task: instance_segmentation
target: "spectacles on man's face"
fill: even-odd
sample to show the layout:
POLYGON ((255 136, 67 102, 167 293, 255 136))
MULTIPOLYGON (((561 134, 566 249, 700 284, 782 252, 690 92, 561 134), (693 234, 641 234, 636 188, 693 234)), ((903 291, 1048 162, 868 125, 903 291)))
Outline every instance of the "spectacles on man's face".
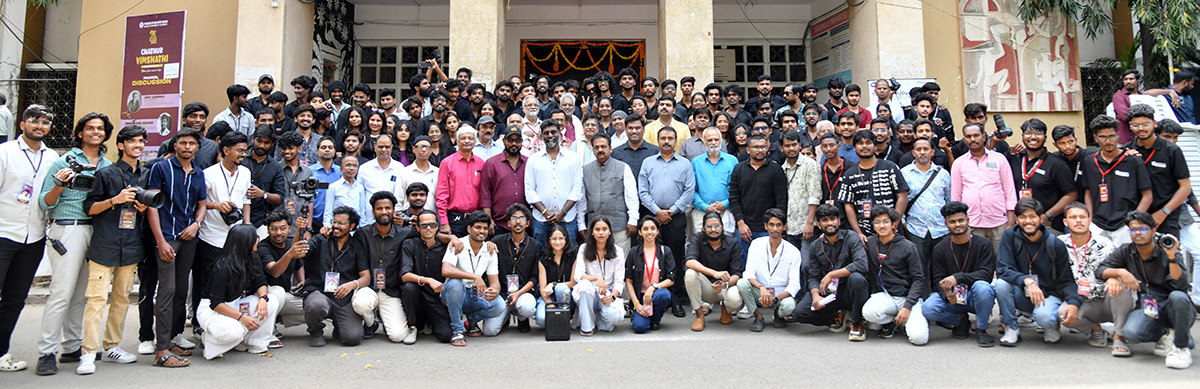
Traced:
POLYGON ((523 216, 517 216, 515 217, 511 217, 510 216, 509 221, 516 222, 524 222, 528 220, 528 218, 523 216))
POLYGON ((1150 122, 1145 122, 1143 123, 1130 123, 1129 125, 1131 129, 1133 129, 1148 128, 1153 127, 1154 123, 1150 122))
POLYGON ((765 131, 769 129, 769 127, 765 126, 758 126, 751 128, 756 131, 765 131))
POLYGON ((719 224, 711 224, 709 225, 705 225, 703 229, 713 231, 717 230, 720 230, 723 226, 719 224))
POLYGON ((1140 227, 1136 228, 1130 228, 1129 230, 1131 235, 1136 235, 1145 234, 1149 232, 1150 232, 1150 228, 1146 227, 1140 227))
POLYGON ((1118 135, 1110 135, 1106 136, 1096 135, 1095 137, 1098 142, 1101 141, 1113 141, 1118 139, 1118 135))
POLYGON ((422 223, 418 224, 418 227, 422 229, 433 229, 438 227, 438 224, 434 222, 429 222, 427 223, 422 223))
POLYGON ((873 225, 878 227, 881 226, 887 226, 892 224, 892 221, 887 219, 877 219, 879 220, 874 220, 872 221, 873 225))

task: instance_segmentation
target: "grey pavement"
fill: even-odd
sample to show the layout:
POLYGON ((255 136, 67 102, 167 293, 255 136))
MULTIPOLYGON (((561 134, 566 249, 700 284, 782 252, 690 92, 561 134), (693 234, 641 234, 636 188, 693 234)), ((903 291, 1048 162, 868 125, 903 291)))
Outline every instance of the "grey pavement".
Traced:
MULTIPOLYGON (((947 330, 934 326, 928 346, 911 346, 901 333, 891 339, 879 339, 870 331, 867 342, 849 343, 846 333, 832 334, 823 327, 793 324, 781 330, 768 326, 763 333, 748 332, 749 320, 736 320, 729 326, 720 325, 715 314, 709 316, 708 328, 700 333, 690 332, 691 316, 681 319, 666 315, 661 330, 641 335, 634 334, 627 319, 612 333, 598 332, 587 339, 574 332, 568 342, 545 342, 540 327, 525 335, 510 327, 497 337, 468 338, 469 347, 457 348, 437 342, 431 336, 421 335, 416 346, 391 343, 383 333, 355 347, 343 347, 333 340, 324 348, 309 348, 303 326, 283 329, 285 348, 270 351, 271 357, 232 351, 210 362, 195 352, 190 368, 170 369, 151 366, 152 356, 139 356, 138 363, 126 365, 98 361, 96 374, 81 377, 74 373, 76 364, 60 364, 58 375, 44 377, 33 374, 43 306, 29 304, 23 313, 14 334, 11 352, 31 365, 26 371, 0 374, 0 388, 52 387, 217 387, 326 388, 380 384, 393 386, 430 385, 490 385, 494 387, 618 387, 624 385, 663 387, 814 387, 831 385, 882 388, 907 387, 1111 387, 1200 388, 1200 365, 1182 371, 1165 368, 1163 358, 1152 355, 1153 344, 1132 345, 1135 356, 1124 360, 1109 356, 1109 350, 1087 346, 1085 335, 1064 333, 1062 343, 1048 346, 1033 329, 1023 329, 1023 341, 1017 348, 978 348, 973 337, 956 341, 947 330)), ((133 353, 137 347, 136 308, 130 308, 122 348, 133 353)), ((1192 328, 1192 335, 1200 338, 1200 328, 1192 328)))

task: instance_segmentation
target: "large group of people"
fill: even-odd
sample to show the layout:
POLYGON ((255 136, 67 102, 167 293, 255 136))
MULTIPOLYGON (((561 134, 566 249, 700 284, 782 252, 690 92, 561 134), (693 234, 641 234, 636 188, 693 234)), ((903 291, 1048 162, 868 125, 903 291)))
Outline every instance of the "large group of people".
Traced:
POLYGON ((135 125, 117 129, 104 113, 84 114, 73 128, 74 147, 60 156, 41 141, 56 118, 46 107, 30 105, 19 118, 20 135, 0 146, 0 370, 19 371, 29 366, 9 353, 10 338, 46 246, 53 271, 41 327, 36 374, 55 375, 59 363, 76 363, 77 374, 94 374, 99 360, 131 364, 150 354, 153 366, 184 367, 199 343, 207 360, 235 350, 257 353, 285 346, 279 327, 305 326, 308 346, 325 347, 329 322, 333 340, 350 347, 384 332, 390 341, 410 345, 424 338, 463 347, 470 338, 547 326, 548 305, 570 304, 573 327, 584 337, 628 325, 637 334, 661 329, 664 315, 694 316, 690 330, 704 332, 711 314, 724 326, 743 319, 751 332, 805 323, 847 333, 852 342, 902 333, 915 346, 929 342, 931 329, 946 327, 957 340, 974 336, 980 347, 1019 345, 1023 319, 1054 344, 1072 329, 1088 335, 1088 344, 1127 358, 1134 343, 1158 342, 1153 351, 1171 368, 1189 367, 1199 285, 1191 284, 1183 250, 1198 255, 1190 209, 1198 209, 1182 151, 1172 142, 1184 130, 1145 105, 1124 106, 1120 119, 1101 115, 1089 121, 1099 150, 1080 148, 1074 128, 1028 119, 1011 148, 1003 131, 988 132, 987 106, 974 102, 963 107, 966 123, 955 126, 934 82, 913 89, 911 106, 900 103, 892 83, 876 83, 877 105, 865 107, 862 87, 835 79, 828 82, 829 102, 817 103, 817 85, 786 84, 780 97, 766 75, 750 93, 737 85, 695 85, 694 77, 659 81, 630 69, 555 83, 547 76, 499 81, 489 92, 465 67, 449 79, 435 62, 427 73, 411 77, 411 97, 333 81, 319 93, 315 78, 293 78, 295 100, 276 90, 273 76, 260 77, 255 95, 243 84, 227 87, 228 106, 214 116, 203 102, 186 104, 180 130, 148 156, 145 130, 135 125), (134 281, 140 283, 138 350, 120 348, 134 281))

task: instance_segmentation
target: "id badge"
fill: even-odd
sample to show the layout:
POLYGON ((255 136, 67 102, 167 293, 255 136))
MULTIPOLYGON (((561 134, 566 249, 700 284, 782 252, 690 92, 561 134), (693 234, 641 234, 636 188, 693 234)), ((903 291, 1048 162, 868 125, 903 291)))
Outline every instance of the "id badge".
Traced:
POLYGON ((119 225, 119 229, 128 230, 133 229, 135 225, 136 215, 136 209, 126 207, 121 210, 119 225))
POLYGON ((384 269, 380 268, 375 268, 377 269, 373 269, 374 283, 374 287, 378 290, 382 290, 386 286, 386 281, 384 269))
POLYGON ((339 277, 339 273, 335 272, 326 272, 324 280, 324 292, 329 293, 335 292, 338 286, 339 277))
POLYGON ((31 201, 34 188, 33 188, 32 184, 27 182, 23 186, 17 196, 17 201, 22 203, 27 204, 31 201))
POLYGON ((873 201, 868 199, 863 201, 862 206, 862 217, 868 219, 869 219, 873 204, 873 201))
POLYGON ((1032 190, 1029 188, 1022 188, 1020 192, 1020 198, 1032 198, 1032 190))
POLYGON ((1080 279, 1077 283, 1077 294, 1081 296, 1090 296, 1092 289, 1092 283, 1090 278, 1084 278, 1080 279))
POLYGON ((838 287, 840 278, 833 278, 828 285, 827 288, 828 293, 832 294, 837 292, 838 287))
POLYGON ((250 314, 250 304, 247 302, 241 302, 239 305, 239 311, 243 314, 250 314))
POLYGON ((1098 188, 1099 194, 1099 202, 1109 202, 1109 193, 1107 184, 1100 184, 1098 188))
POLYGON ((956 285, 952 288, 953 293, 952 293, 954 301, 952 302, 957 305, 966 305, 966 297, 967 291, 965 285, 960 284, 956 285))
POLYGON ((834 204, 834 200, 830 199, 831 200, 826 200, 825 203, 826 204, 833 206, 834 204))
POLYGON ((297 210, 296 201, 293 199, 287 199, 285 203, 286 204, 286 208, 289 214, 294 215, 295 215, 297 210))
POLYGON ((507 289, 510 294, 515 292, 520 289, 519 284, 519 275, 511 274, 506 276, 507 285, 507 289))
POLYGON ((308 160, 305 158, 301 158, 300 161, 301 166, 309 166, 308 160))
POLYGON ((1153 296, 1148 294, 1143 294, 1142 297, 1143 309, 1143 313, 1148 317, 1153 318, 1157 318, 1159 312, 1157 299, 1153 296))
POLYGON ((775 289, 774 287, 768 287, 767 289, 770 296, 774 298, 776 296, 775 289))

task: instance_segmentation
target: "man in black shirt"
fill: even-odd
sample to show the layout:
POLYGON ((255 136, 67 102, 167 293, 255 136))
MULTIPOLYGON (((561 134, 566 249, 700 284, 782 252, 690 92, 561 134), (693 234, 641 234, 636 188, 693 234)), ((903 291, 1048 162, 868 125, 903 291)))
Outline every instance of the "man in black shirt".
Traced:
POLYGON ((1049 344, 1061 341, 1060 323, 1070 325, 1078 319, 1078 309, 1083 299, 1078 293, 1065 245, 1061 240, 1055 238, 1041 222, 1042 204, 1031 198, 1024 198, 1017 201, 1014 211, 1017 215, 1017 226, 1005 231, 1000 242, 997 258, 998 265, 994 290, 1005 330, 1000 342, 1001 346, 1014 347, 1020 341, 1017 311, 1031 312, 1037 324, 1044 329, 1044 341, 1049 344))
POLYGON ((440 342, 450 343, 452 333, 448 309, 440 297, 445 279, 442 275, 442 261, 448 247, 435 239, 439 225, 436 212, 429 210, 422 210, 417 216, 417 224, 421 239, 408 239, 402 246, 400 269, 402 288, 400 294, 410 333, 415 333, 424 323, 432 327, 432 333, 440 342))
POLYGON ((517 203, 509 206, 504 214, 508 216, 510 232, 498 235, 491 240, 498 248, 497 260, 499 273, 501 280, 501 296, 506 296, 506 313, 496 318, 484 320, 483 333, 498 334, 511 313, 518 317, 518 332, 527 333, 532 329, 528 320, 536 314, 536 298, 538 294, 535 288, 538 282, 537 263, 542 253, 542 245, 527 235, 527 229, 532 213, 526 205, 517 203))
POLYGON ((757 80, 757 96, 750 98, 745 105, 750 109, 758 107, 759 103, 763 101, 768 101, 772 103, 771 111, 773 112, 787 104, 787 101, 782 97, 773 95, 773 90, 772 81, 770 75, 763 74, 759 76, 757 80))
POLYGON ((1118 245, 1130 243, 1130 237, 1124 222, 1125 215, 1131 210, 1147 211, 1153 199, 1150 177, 1141 157, 1128 154, 1118 147, 1117 120, 1107 115, 1099 115, 1091 121, 1095 139, 1102 150, 1088 158, 1084 158, 1079 167, 1079 184, 1085 190, 1084 201, 1093 214, 1093 233, 1108 238, 1118 245))
POLYGON ((1158 340, 1159 344, 1154 350, 1155 355, 1165 356, 1167 367, 1181 369, 1189 367, 1192 359, 1191 352, 1194 342, 1190 335, 1190 330, 1195 321, 1194 311, 1188 294, 1187 271, 1182 262, 1182 257, 1177 256, 1178 243, 1167 248, 1163 241, 1155 237, 1155 219, 1143 211, 1131 211, 1126 218, 1126 224, 1132 235, 1132 244, 1123 245, 1110 255, 1095 271, 1095 277, 1106 279, 1106 289, 1111 297, 1126 289, 1137 290, 1140 295, 1138 307, 1133 310, 1125 324, 1124 337, 1127 342, 1138 343, 1158 340))
POLYGON ((839 77, 833 77, 827 83, 827 87, 829 96, 829 100, 824 105, 827 115, 826 119, 830 119, 838 112, 845 107, 846 103, 842 99, 846 83, 839 77))
POLYGON ((829 204, 822 204, 817 208, 815 216, 823 236, 814 240, 805 256, 803 268, 807 293, 797 304, 794 317, 797 322, 821 326, 828 325, 830 332, 840 332, 850 328, 849 341, 865 341, 863 325, 862 307, 869 295, 868 282, 865 275, 868 270, 867 258, 861 239, 849 230, 840 229, 840 212, 837 207, 829 204), (846 322, 847 310, 850 321, 846 322))
POLYGON ((968 313, 976 313, 977 342, 980 347, 993 347, 996 340, 986 331, 995 301, 995 292, 990 282, 996 267, 996 261, 990 240, 970 233, 967 214, 968 206, 963 202, 951 201, 941 208, 941 212, 950 233, 950 240, 944 240, 934 247, 930 260, 929 284, 931 291, 922 308, 926 318, 931 321, 955 324, 952 335, 955 339, 963 339, 967 337, 971 328, 968 313))
MULTIPOLYGON (((1089 157, 1098 150, 1078 146, 1074 128, 1066 125, 1059 125, 1052 128, 1051 135, 1055 146, 1058 151, 1051 153, 1064 160, 1073 174, 1077 175, 1081 161, 1089 157)), ((1082 197, 1082 188, 1079 193, 1082 197)))
MULTIPOLYGON (((913 124, 915 134, 915 138, 921 138, 930 139, 934 145, 934 154, 931 160, 934 163, 949 171, 952 167, 953 159, 949 157, 953 152, 948 139, 944 138, 937 138, 933 130, 933 123, 927 119, 918 119, 913 124)), ((910 151, 901 156, 897 164, 901 167, 907 166, 911 164, 915 161, 915 155, 910 151)), ((905 125, 901 124, 902 128, 905 125)))
POLYGON ((332 318, 342 344, 346 346, 355 346, 361 342, 363 335, 363 319, 354 310, 350 300, 355 290, 369 285, 371 273, 366 252, 357 239, 351 239, 350 232, 357 228, 360 218, 356 211, 350 207, 342 206, 333 210, 333 216, 329 223, 331 236, 317 235, 310 240, 310 249, 314 255, 307 255, 305 262, 304 311, 310 337, 309 346, 321 347, 326 344, 323 334, 325 318, 332 318))
POLYGON ((892 140, 892 131, 887 119, 881 118, 873 118, 869 126, 871 131, 875 137, 875 154, 877 159, 890 161, 894 163, 898 163, 902 154, 899 147, 899 142, 892 140))
POLYGON ((1158 227, 1157 231, 1178 237, 1180 232, 1179 223, 1180 215, 1187 210, 1182 206, 1191 192, 1190 173, 1182 151, 1177 145, 1155 134, 1154 108, 1145 104, 1134 104, 1128 109, 1129 126, 1137 138, 1124 147, 1138 151, 1146 165, 1151 184, 1154 189, 1149 211, 1158 227))
POLYGON ((1037 118, 1026 120, 1021 127, 1024 149, 1020 153, 1009 155, 1009 164, 1013 172, 1014 186, 1018 192, 1018 198, 1032 197, 1042 203, 1050 206, 1042 216, 1042 223, 1060 233, 1066 230, 1063 223, 1063 215, 1066 205, 1077 200, 1078 188, 1075 182, 1073 172, 1059 157, 1048 153, 1045 147, 1047 128, 1046 124, 1037 118))
POLYGON ((928 340, 928 323, 923 315, 921 299, 927 291, 927 281, 922 258, 915 245, 895 232, 899 225, 901 213, 885 205, 873 207, 869 219, 875 227, 875 235, 867 239, 865 246, 870 277, 874 280, 871 290, 872 294, 863 305, 862 314, 865 321, 881 326, 877 336, 884 338, 893 337, 896 326, 903 326, 910 342, 915 345, 924 345, 928 340))
POLYGON ((875 152, 875 135, 868 131, 858 131, 852 138, 856 154, 859 158, 858 164, 848 168, 843 176, 845 182, 839 190, 836 200, 845 210, 850 228, 861 237, 864 242, 875 233, 871 219, 873 209, 881 206, 892 207, 902 215, 906 209, 909 188, 899 168, 891 161, 877 159, 875 152))
POLYGON ((787 209, 787 185, 786 176, 781 166, 767 160, 768 141, 766 137, 754 134, 748 141, 749 160, 739 163, 734 168, 729 183, 729 208, 737 223, 737 233, 741 240, 743 257, 746 253, 752 240, 766 235, 764 212, 773 208, 787 209))
POLYGON ((715 304, 722 303, 720 319, 720 323, 724 325, 732 323, 731 313, 740 310, 743 304, 740 294, 735 286, 742 275, 745 265, 743 252, 737 239, 733 235, 725 233, 720 213, 709 211, 704 214, 702 226, 703 230, 695 233, 690 239, 685 256, 685 270, 683 280, 692 306, 696 312, 696 318, 690 328, 694 331, 702 331, 705 327, 703 303, 715 304))
POLYGON ((273 148, 275 141, 274 128, 268 125, 260 125, 255 130, 250 158, 245 158, 242 163, 250 170, 252 184, 246 196, 251 199, 251 211, 250 218, 251 222, 256 228, 262 226, 267 213, 282 203, 283 194, 286 190, 285 181, 282 165, 268 157, 269 151, 273 148))
MULTIPOLYGON (((304 278, 303 266, 309 247, 307 239, 294 240, 288 237, 292 228, 288 223, 288 215, 285 210, 277 209, 267 215, 264 222, 267 227, 268 237, 259 241, 255 255, 263 267, 269 294, 272 300, 278 301, 281 307, 278 316, 285 328, 305 324, 303 297, 301 297, 304 278)), ((267 348, 278 348, 284 346, 279 339, 272 339, 267 348)), ((305 219, 298 219, 296 230, 306 229, 305 219)))

